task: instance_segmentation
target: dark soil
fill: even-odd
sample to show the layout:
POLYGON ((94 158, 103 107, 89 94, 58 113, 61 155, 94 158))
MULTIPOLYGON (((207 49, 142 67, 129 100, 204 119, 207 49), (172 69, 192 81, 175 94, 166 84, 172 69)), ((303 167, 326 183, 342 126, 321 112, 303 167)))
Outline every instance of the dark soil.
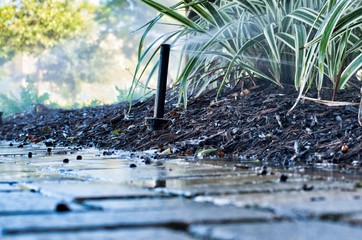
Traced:
MULTIPOLYGON (((222 97, 215 101, 216 91, 211 91, 198 98, 191 99, 186 110, 182 107, 176 107, 178 94, 168 92, 165 118, 173 120, 167 129, 158 131, 149 131, 144 122, 145 117, 153 117, 154 98, 133 104, 130 114, 125 114, 130 106, 126 103, 74 110, 49 109, 41 105, 35 106, 33 111, 5 117, 0 128, 0 140, 19 141, 25 143, 45 142, 49 146, 53 145, 62 146, 84 146, 108 149, 137 150, 147 150, 151 148, 173 149, 173 154, 182 155, 196 155, 200 149, 218 149, 210 152, 214 157, 236 157, 242 160, 250 160, 276 161, 285 165, 297 162, 304 164, 312 164, 320 162, 331 163, 361 165, 362 143, 362 128, 357 121, 358 105, 331 107, 310 101, 300 102, 294 110, 287 114, 298 96, 295 90, 287 90, 268 85, 254 86, 250 84, 249 88, 245 87, 242 91, 239 86, 224 92, 222 97)), ((359 91, 355 90, 338 93, 336 101, 346 101, 358 104, 360 100, 359 91)), ((331 95, 330 90, 324 90, 327 95, 331 95)))

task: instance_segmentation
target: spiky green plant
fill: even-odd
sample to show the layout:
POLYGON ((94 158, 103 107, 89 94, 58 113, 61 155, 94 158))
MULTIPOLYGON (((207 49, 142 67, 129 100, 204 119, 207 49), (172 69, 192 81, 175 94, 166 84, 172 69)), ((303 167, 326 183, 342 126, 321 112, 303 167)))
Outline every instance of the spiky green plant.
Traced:
POLYGON ((179 87, 180 97, 186 106, 189 94, 199 94, 209 87, 218 87, 218 96, 225 85, 245 74, 271 81, 280 86, 294 82, 295 87, 299 92, 299 98, 315 83, 319 94, 325 83, 324 78, 330 79, 335 89, 333 99, 338 89, 345 87, 356 71, 362 67, 362 44, 360 40, 362 21, 362 2, 350 0, 332 0, 316 1, 298 0, 294 1, 284 0, 225 0, 215 1, 193 0, 183 0, 170 7, 165 6, 153 0, 141 0, 161 13, 153 20, 146 25, 139 48, 139 62, 136 68, 133 90, 145 73, 145 67, 150 67, 153 73, 157 66, 157 62, 151 67, 151 59, 155 57, 161 43, 167 42, 173 45, 182 43, 183 47, 181 55, 187 56, 187 62, 180 69, 176 82, 179 87), (165 15, 171 18, 180 26, 175 31, 161 36, 145 48, 144 41, 153 28, 165 15), (192 11, 192 18, 188 18, 186 14, 181 14, 187 10, 192 11))

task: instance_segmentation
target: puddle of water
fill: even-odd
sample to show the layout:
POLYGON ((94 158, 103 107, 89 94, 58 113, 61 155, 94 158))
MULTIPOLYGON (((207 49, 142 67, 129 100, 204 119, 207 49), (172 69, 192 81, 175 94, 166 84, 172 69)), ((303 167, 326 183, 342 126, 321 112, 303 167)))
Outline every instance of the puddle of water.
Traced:
POLYGON ((184 185, 211 185, 216 183, 224 185, 240 184, 240 177, 244 178, 243 185, 247 182, 254 183, 262 181, 277 182, 282 172, 291 176, 309 176, 313 178, 323 178, 329 180, 362 180, 362 174, 361 167, 346 166, 342 168, 338 165, 328 164, 317 164, 313 167, 295 166, 286 169, 276 165, 269 164, 266 169, 266 175, 261 177, 264 163, 260 161, 245 161, 225 159, 172 159, 152 160, 152 164, 145 164, 142 157, 147 156, 152 156, 153 152, 135 153, 116 151, 112 155, 105 154, 105 150, 92 149, 73 149, 61 147, 51 148, 50 155, 47 147, 42 144, 36 144, 26 145, 22 148, 18 148, 18 143, 11 146, 6 142, 2 142, 0 146, 0 180, 7 180, 14 179, 28 181, 41 178, 46 179, 62 179, 62 176, 72 177, 101 179, 114 182, 124 182, 145 187, 156 188, 161 188, 178 185, 181 179, 184 185), (32 158, 28 157, 28 152, 32 152, 32 158), (62 163, 67 158, 70 163, 62 163), (132 163, 137 167, 129 168, 132 163), (81 160, 77 160, 77 156, 81 156, 81 160))
POLYGON ((233 168, 237 170, 241 170, 243 169, 255 171, 255 172, 262 171, 263 167, 266 166, 269 173, 283 173, 292 174, 305 175, 317 178, 319 177, 326 178, 332 180, 362 180, 362 167, 349 165, 350 166, 326 163, 317 163, 311 166, 307 166, 297 165, 286 168, 281 167, 281 164, 269 163, 265 165, 265 163, 261 161, 241 161, 237 159, 203 159, 201 160, 196 160, 201 164, 207 164, 211 165, 224 167, 229 168, 233 168))

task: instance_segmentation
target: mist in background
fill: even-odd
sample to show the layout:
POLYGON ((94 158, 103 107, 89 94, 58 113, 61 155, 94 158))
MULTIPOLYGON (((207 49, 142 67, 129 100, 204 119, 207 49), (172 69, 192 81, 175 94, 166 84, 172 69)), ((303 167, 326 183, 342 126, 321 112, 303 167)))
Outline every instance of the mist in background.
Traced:
MULTIPOLYGON (((26 110, 39 103, 54 107, 70 108, 114 103, 127 100, 128 89, 131 85, 133 74, 137 60, 138 43, 143 31, 135 31, 156 16, 156 12, 138 0, 90 0, 86 2, 92 10, 85 16, 87 23, 87 28, 73 37, 36 52, 27 51, 27 49, 18 51, 9 59, 3 60, 0 64, 0 110, 8 114, 26 110)), ((170 26, 160 24, 154 38, 158 38, 163 31, 168 32, 170 26)), ((143 95, 144 89, 140 86, 134 96, 135 100, 143 95)), ((166 0, 162 2, 167 4, 173 2, 166 0)), ((150 84, 151 88, 155 86, 155 82, 150 84)))

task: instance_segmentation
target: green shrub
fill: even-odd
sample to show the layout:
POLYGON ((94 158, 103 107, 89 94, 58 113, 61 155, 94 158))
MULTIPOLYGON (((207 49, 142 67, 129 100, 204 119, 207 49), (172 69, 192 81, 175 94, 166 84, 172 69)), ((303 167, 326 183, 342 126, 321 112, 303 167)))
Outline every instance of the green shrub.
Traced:
POLYGON ((20 93, 20 97, 10 96, 6 95, 2 93, 0 95, 0 107, 5 115, 26 111, 30 110, 34 105, 39 104, 45 104, 49 99, 49 93, 39 94, 39 93, 35 85, 35 81, 28 76, 26 80, 26 85, 21 87, 20 93))
POLYGON ((360 40, 362 28, 362 2, 351 0, 297 1, 283 0, 240 0, 236 1, 226 0, 215 1, 183 0, 170 7, 161 4, 152 0, 141 0, 146 4, 155 9, 160 13, 157 17, 145 25, 143 36, 139 44, 139 62, 136 68, 133 90, 144 76, 145 68, 150 68, 153 74, 158 63, 152 65, 152 59, 156 57, 161 43, 168 43, 174 46, 182 46, 181 55, 188 60, 185 65, 181 64, 177 79, 180 95, 186 105, 189 94, 198 95, 208 88, 218 87, 218 95, 223 87, 236 81, 247 75, 270 81, 280 86, 293 83, 299 94, 298 101, 314 83, 319 94, 325 84, 324 79, 328 78, 334 86, 334 96, 338 90, 345 87, 358 69, 362 67, 362 44, 360 40), (173 31, 162 35, 148 46, 144 46, 145 40, 155 26, 166 16, 174 21, 180 27, 173 31), (192 14, 187 15, 181 13, 191 9, 192 14))

